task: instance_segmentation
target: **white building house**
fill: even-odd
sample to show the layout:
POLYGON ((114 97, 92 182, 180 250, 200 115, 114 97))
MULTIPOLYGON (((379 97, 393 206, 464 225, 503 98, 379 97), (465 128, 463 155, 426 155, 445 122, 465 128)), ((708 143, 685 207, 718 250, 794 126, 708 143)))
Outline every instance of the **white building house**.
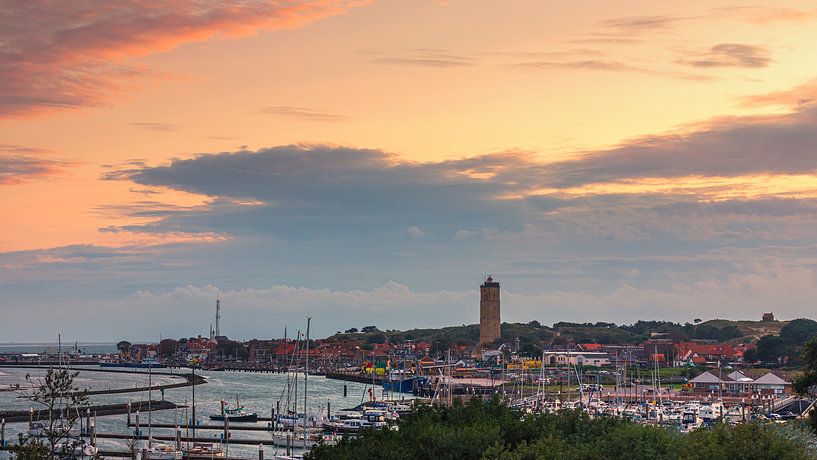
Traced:
POLYGON ((690 381, 693 391, 709 393, 719 391, 724 394, 742 395, 757 394, 768 395, 787 394, 791 393, 791 382, 784 374, 777 372, 770 372, 756 379, 751 378, 741 371, 736 371, 720 376, 712 371, 706 371, 690 381))
POLYGON ((600 352, 568 351, 561 351, 557 352, 544 352, 545 366, 559 366, 563 365, 572 366, 591 366, 600 367, 610 365, 610 357, 608 353, 600 352))

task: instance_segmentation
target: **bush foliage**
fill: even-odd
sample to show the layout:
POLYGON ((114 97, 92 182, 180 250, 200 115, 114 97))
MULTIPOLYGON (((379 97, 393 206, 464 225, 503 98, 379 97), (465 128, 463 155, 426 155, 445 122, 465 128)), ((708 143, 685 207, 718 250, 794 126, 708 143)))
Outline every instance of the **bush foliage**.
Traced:
POLYGON ((638 424, 615 418, 601 417, 591 419, 585 414, 574 412, 532 415, 508 408, 495 399, 487 402, 474 399, 466 403, 457 402, 450 408, 422 405, 400 421, 399 430, 366 431, 355 438, 345 438, 335 446, 317 446, 306 457, 310 459, 348 460, 357 459, 484 459, 489 460, 580 459, 619 459, 626 460, 653 459, 816 459, 813 435, 791 427, 783 429, 776 425, 749 424, 733 426, 721 425, 684 434, 658 427, 638 424))

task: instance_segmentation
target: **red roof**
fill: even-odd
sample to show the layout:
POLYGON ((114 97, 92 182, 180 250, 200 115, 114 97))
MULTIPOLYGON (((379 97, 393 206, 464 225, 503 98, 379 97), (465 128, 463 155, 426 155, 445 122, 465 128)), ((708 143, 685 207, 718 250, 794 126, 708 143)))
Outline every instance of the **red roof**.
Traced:
POLYGON ((735 348, 728 344, 700 344, 692 342, 682 342, 677 345, 680 354, 683 355, 690 351, 695 354, 704 356, 721 357, 727 358, 736 356, 735 348))

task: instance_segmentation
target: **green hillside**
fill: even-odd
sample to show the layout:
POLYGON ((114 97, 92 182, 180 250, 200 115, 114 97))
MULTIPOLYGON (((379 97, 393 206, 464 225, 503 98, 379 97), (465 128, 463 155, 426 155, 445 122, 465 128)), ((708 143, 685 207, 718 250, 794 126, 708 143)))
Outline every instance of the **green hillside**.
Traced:
MULTIPOLYGON (((695 324, 690 323, 682 324, 664 321, 641 321, 628 325, 599 322, 593 323, 558 322, 549 327, 534 321, 527 323, 502 323, 502 342, 511 344, 518 338, 523 349, 533 350, 549 344, 559 345, 569 343, 636 344, 650 338, 655 334, 677 340, 705 340, 738 343, 753 342, 766 335, 779 335, 781 329, 790 322, 784 321, 773 322, 714 319, 695 324)), ((479 325, 473 324, 438 328, 411 329, 406 331, 390 330, 380 330, 372 326, 337 333, 328 339, 342 341, 358 341, 362 343, 402 343, 408 340, 415 342, 426 342, 441 349, 461 345, 475 345, 479 339, 479 325)))

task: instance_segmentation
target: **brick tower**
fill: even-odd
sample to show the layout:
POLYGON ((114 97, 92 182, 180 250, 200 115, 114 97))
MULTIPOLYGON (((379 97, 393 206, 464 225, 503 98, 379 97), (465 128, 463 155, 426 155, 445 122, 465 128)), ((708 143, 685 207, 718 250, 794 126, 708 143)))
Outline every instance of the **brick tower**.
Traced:
POLYGON ((501 337, 500 326, 501 322, 500 317, 500 284, 489 275, 485 281, 480 286, 480 345, 490 344, 497 340, 501 337))

